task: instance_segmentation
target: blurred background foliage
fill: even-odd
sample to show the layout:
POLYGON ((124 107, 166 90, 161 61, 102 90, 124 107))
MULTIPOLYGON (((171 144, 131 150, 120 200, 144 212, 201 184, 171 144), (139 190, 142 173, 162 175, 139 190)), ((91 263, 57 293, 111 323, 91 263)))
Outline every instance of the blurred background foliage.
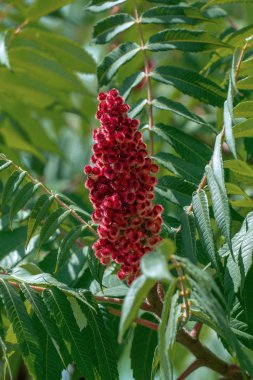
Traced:
MULTIPOLYGON (((85 210, 92 211, 87 192, 84 188, 83 165, 88 163, 91 152, 92 130, 98 125, 94 117, 96 111, 98 87, 96 76, 96 66, 112 48, 125 41, 139 42, 135 27, 119 35, 109 45, 95 45, 92 41, 92 32, 94 24, 101 18, 101 14, 94 13, 87 10, 88 0, 63 1, 49 0, 0 0, 0 151, 50 188, 69 197, 85 210)), ((209 77, 221 85, 224 80, 224 76, 231 64, 231 58, 225 57, 223 64, 209 67, 210 57, 208 53, 194 55, 177 51, 150 53, 150 65, 177 65, 202 71, 205 67, 209 77)), ((211 22, 205 28, 215 35, 229 34, 231 30, 248 26, 253 34, 253 5, 231 4, 222 6, 221 17, 211 22)), ((212 125, 218 120, 218 128, 222 127, 220 111, 182 94, 174 88, 158 83, 154 83, 153 90, 155 96, 163 95, 170 99, 179 101, 212 125)), ((187 121, 179 116, 155 109, 155 122, 164 122, 181 128, 212 147, 215 137, 207 127, 187 121)), ((57 274, 57 278, 73 286, 85 284, 84 273, 86 264, 78 257, 73 256, 57 274)), ((25 253, 23 249, 23 235, 18 229, 10 241, 13 254, 7 257, 1 251, 0 258, 0 267, 11 267, 21 262, 25 262, 25 253)), ((130 64, 121 68, 112 86, 120 88, 125 77, 144 68, 143 58, 140 53, 130 64)), ((215 335, 206 328, 202 337, 218 356, 228 359, 228 355, 215 335)), ((128 380, 132 378, 129 359, 129 344, 120 351, 121 357, 119 365, 121 380, 128 380)), ((175 366, 178 374, 192 361, 190 356, 181 346, 177 346, 175 353, 175 366)), ((10 359, 12 364, 13 379, 22 380, 26 376, 20 364, 20 355, 17 351, 10 359)), ((146 86, 136 86, 128 102, 131 106, 146 96, 146 86)), ((43 255, 36 261, 41 269, 52 273, 55 259, 43 255)), ((253 151, 252 139, 248 138, 246 145, 241 144, 240 154, 252 161, 253 151)), ((216 375, 201 369, 188 378, 192 380, 217 379, 216 375)), ((159 31, 159 25, 148 25, 144 27, 145 41, 152 34, 159 31)), ((155 147, 155 154, 163 149, 169 150, 166 144, 157 139, 155 147)), ((137 5, 141 11, 151 8, 149 1, 139 0, 137 5)), ((133 0, 129 0, 122 6, 127 13, 133 14, 133 0)), ((109 10, 104 12, 104 16, 121 12, 120 4, 109 10)), ((177 206, 169 204, 171 211, 170 216, 177 216, 177 206)), ((0 184, 0 193, 7 178, 8 174, 2 174, 0 184)), ((144 111, 141 116, 142 125, 147 124, 147 115, 144 111)), ((3 213, 1 221, 3 229, 7 222, 3 213)), ((9 337, 9 345, 13 341, 10 330, 9 337)), ((4 377, 2 364, 0 378, 4 377)), ((31 249, 30 254, 35 257, 35 252, 31 249)), ((165 201, 158 195, 159 201, 165 201)))

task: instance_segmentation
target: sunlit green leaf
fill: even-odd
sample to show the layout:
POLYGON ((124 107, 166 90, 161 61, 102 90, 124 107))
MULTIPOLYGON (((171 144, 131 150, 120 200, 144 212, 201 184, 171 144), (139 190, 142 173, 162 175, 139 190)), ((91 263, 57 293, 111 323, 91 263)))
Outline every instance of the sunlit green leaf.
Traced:
POLYGON ((132 284, 124 300, 122 308, 122 313, 120 322, 119 333, 119 341, 122 341, 125 333, 130 326, 133 321, 136 317, 139 309, 145 298, 154 285, 156 281, 147 278, 143 275, 135 280, 132 284))
POLYGON ((27 16, 29 20, 33 20, 52 12, 59 8, 64 6, 65 5, 73 2, 75 0, 54 0, 53 2, 50 0, 36 0, 34 4, 29 7, 27 7, 27 16))

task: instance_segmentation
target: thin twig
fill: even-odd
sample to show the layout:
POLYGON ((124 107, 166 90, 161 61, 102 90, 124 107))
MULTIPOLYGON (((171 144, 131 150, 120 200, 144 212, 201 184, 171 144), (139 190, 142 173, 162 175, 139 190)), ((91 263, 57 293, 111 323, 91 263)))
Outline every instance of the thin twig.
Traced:
MULTIPOLYGON (((40 185, 39 186, 43 191, 49 195, 54 197, 55 201, 61 206, 67 210, 69 210, 71 215, 80 223, 84 225, 96 236, 98 236, 98 235, 95 229, 91 226, 82 218, 77 214, 78 213, 60 199, 58 198, 57 194, 55 194, 50 190, 41 182, 36 179, 28 172, 24 170, 13 162, 11 160, 11 164, 17 171, 26 173, 26 177, 33 183, 36 185, 40 185)), ((2 154, 0 154, 0 158, 6 161, 10 161, 2 154)))
MULTIPOLYGON (((242 380, 243 376, 239 372, 239 368, 232 365, 229 365, 214 354, 197 339, 193 337, 191 333, 186 330, 182 328, 177 334, 177 342, 185 346, 197 359, 177 380, 184 380, 188 375, 201 366, 205 366, 217 372, 222 375, 227 379, 236 379, 232 376, 236 372, 237 377, 235 378, 242 380)), ((141 318, 136 318, 134 322, 140 325, 148 328, 152 330, 157 331, 159 326, 155 323, 141 318)), ((117 298, 94 296, 97 302, 102 302, 109 303, 122 304, 121 300, 117 298)), ((107 307, 107 310, 110 314, 121 317, 121 310, 115 309, 111 307, 107 307)), ((28 284, 31 288, 40 293, 49 287, 44 287, 32 285, 28 284)), ((20 283, 13 281, 7 280, 9 284, 18 289, 20 288, 20 283)))
MULTIPOLYGON (((98 303, 109 304, 113 304, 122 305, 124 301, 124 299, 111 297, 101 296, 99 296, 95 295, 94 297, 98 303)), ((142 310, 145 310, 150 311, 151 308, 150 307, 147 303, 143 303, 141 307, 142 310)))
MULTIPOLYGON (((28 284, 30 288, 31 287, 34 290, 39 293, 43 292, 46 288, 47 290, 47 287, 42 287, 28 284)), ((7 282, 15 288, 18 289, 20 288, 20 283, 13 281, 6 280, 8 281, 7 282)))
POLYGON ((95 296, 96 301, 99 303, 104 303, 113 304, 122 305, 122 304, 124 300, 119 298, 106 297, 100 296, 95 296))
POLYGON ((199 359, 197 359, 179 376, 177 380, 185 380, 189 375, 202 366, 203 366, 203 360, 199 359))
POLYGON ((195 339, 199 339, 199 337, 202 327, 203 327, 203 323, 199 322, 197 322, 194 326, 190 333, 191 337, 195 339))
POLYGON ((239 57, 235 71, 235 81, 239 80, 238 79, 239 74, 241 65, 243 60, 243 58, 244 56, 249 43, 248 40, 243 47, 241 51, 241 53, 239 57))
POLYGON ((153 131, 152 133, 153 125, 153 108, 152 103, 153 99, 152 96, 152 92, 151 79, 149 73, 149 63, 145 47, 145 43, 143 34, 141 26, 141 21, 139 17, 138 10, 136 2, 135 3, 135 21, 137 25, 139 33, 141 45, 141 48, 143 52, 145 71, 145 73, 147 81, 147 94, 148 98, 149 118, 149 128, 150 150, 150 155, 152 156, 154 152, 153 131))
POLYGON ((197 359, 202 360, 204 366, 213 370, 224 376, 226 375, 229 369, 229 365, 218 357, 198 340, 192 338, 190 334, 186 329, 183 328, 177 332, 177 342, 189 349, 189 350, 197 359))
MULTIPOLYGON (((158 330, 158 326, 157 324, 150 321, 145 320, 140 318, 137 318, 133 321, 139 325, 141 325, 153 330, 156 331, 158 330)), ((108 307, 107 310, 110 314, 115 315, 120 317, 121 315, 121 311, 116 309, 114 309, 110 307, 108 307)))
POLYGON ((15 37, 21 32, 24 27, 28 25, 29 20, 26 19, 26 20, 19 25, 15 30, 12 35, 8 43, 8 48, 9 48, 15 37))

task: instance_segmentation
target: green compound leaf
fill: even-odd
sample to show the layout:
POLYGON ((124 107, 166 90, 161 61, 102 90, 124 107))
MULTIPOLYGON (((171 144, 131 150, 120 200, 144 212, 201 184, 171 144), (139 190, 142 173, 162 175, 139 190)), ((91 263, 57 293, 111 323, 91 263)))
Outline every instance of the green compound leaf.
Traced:
POLYGON ((252 118, 253 116, 253 101, 246 101, 239 103, 234 109, 234 116, 237 118, 252 118))
POLYGON ((0 294, 3 300, 6 309, 7 315, 11 323, 18 342, 21 353, 28 370, 35 380, 43 380, 43 374, 41 373, 41 369, 38 364, 39 363, 40 349, 39 343, 36 336, 32 322, 27 312, 23 302, 14 288, 6 282, 1 279, 0 282, 0 294))
POLYGON ((91 358, 92 353, 89 346, 91 343, 91 339, 87 333, 85 326, 79 327, 73 314, 72 308, 67 296, 57 288, 44 291, 43 296, 44 302, 59 328, 63 339, 66 343, 69 351, 82 375, 84 375, 87 380, 93 380, 97 379, 97 371, 95 367, 95 360, 91 358))
POLYGON ((10 62, 12 63, 13 67, 17 67, 29 73, 32 77, 37 78, 38 76, 43 83, 47 84, 51 87, 61 91, 68 92, 70 91, 75 92, 82 92, 82 87, 81 83, 76 76, 64 68, 62 64, 57 62, 51 58, 51 56, 41 52, 29 47, 23 47, 21 48, 15 48, 10 50, 10 62))
POLYGON ((159 153, 155 156, 153 158, 158 164, 163 166, 175 174, 190 182, 194 183, 198 185, 201 179, 203 174, 200 168, 197 167, 193 164, 173 155, 168 153, 164 153, 163 152, 159 153))
POLYGON ((15 99, 23 102, 30 105, 35 106, 39 108, 44 108, 50 105, 54 102, 58 95, 48 86, 37 78, 39 77, 31 77, 28 72, 25 73, 21 71, 10 72, 5 69, 0 69, 0 80, 1 84, 0 93, 2 94, 6 94, 15 99))
POLYGON ((154 132, 161 137, 167 142, 172 145, 175 150, 182 158, 191 163, 203 169, 211 157, 211 151, 209 147, 202 143, 197 140, 191 136, 174 127, 169 126, 162 124, 157 124, 154 128, 154 132))
POLYGON ((81 226, 77 226, 77 227, 72 229, 66 234, 62 240, 60 245, 59 246, 56 263, 55 272, 57 272, 59 268, 62 259, 65 255, 72 247, 75 243, 75 242, 83 233, 87 228, 87 226, 86 225, 82 225, 81 226))
POLYGON ((48 310, 43 302, 42 297, 34 290, 29 286, 23 283, 20 287, 26 298, 29 302, 43 327, 48 335, 48 337, 51 341, 63 364, 66 368, 70 361, 70 357, 68 356, 66 348, 58 329, 52 318, 49 318, 48 314, 48 310), (68 361, 65 360, 68 358, 68 361))
POLYGON ((253 171, 250 165, 249 166, 246 162, 239 160, 229 160, 224 162, 224 168, 230 169, 229 170, 229 177, 232 182, 240 184, 246 184, 250 186, 251 186, 253 177, 253 171))
POLYGON ((173 380, 173 373, 171 359, 171 349, 175 341, 176 337, 177 325, 178 311, 178 307, 176 307, 178 295, 177 294, 173 295, 175 288, 176 284, 175 280, 170 286, 165 296, 160 325, 158 331, 158 349, 160 361, 160 365, 161 377, 162 380, 173 380))
POLYGON ((186 257, 192 262, 196 264, 197 263, 196 242, 196 229, 195 220, 194 216, 192 212, 188 212, 186 208, 181 216, 180 220, 181 222, 181 229, 182 245, 184 257, 186 257))
POLYGON ((84 303, 79 302, 81 309, 87 317, 88 323, 92 331, 93 339, 93 348, 94 346, 97 354, 98 365, 100 372, 101 380, 119 380, 117 367, 116 356, 115 348, 113 344, 113 340, 107 327, 106 322, 104 319, 102 310, 98 307, 91 293, 86 290, 83 294, 88 302, 90 306, 84 303))
POLYGON ((137 43, 128 42, 122 44, 106 56, 101 64, 98 66, 97 71, 98 80, 101 87, 102 86, 108 84, 112 78, 117 72, 120 68, 123 65, 132 59, 133 59, 136 54, 140 51, 140 47, 137 43))
POLYGON ((214 242, 209 213, 207 196, 204 190, 200 190, 199 192, 195 192, 192 199, 193 207, 194 214, 196 219, 196 223, 198 228, 201 243, 210 261, 215 269, 219 270, 219 258, 217 254, 214 242))
MULTIPOLYGON (((252 266, 249 271, 247 276, 245 280, 245 284, 244 288, 243 295, 242 295, 245 307, 247 324, 248 324, 250 328, 250 332, 252 332, 253 322, 253 311, 251 295, 252 297, 252 292, 253 280, 252 282, 253 276, 253 266, 252 266)), ((252 333, 250 337, 251 339, 251 350, 252 348, 252 333)), ((246 340, 249 340, 249 336, 247 336, 248 339, 246 340)))
POLYGON ((2 196, 2 202, 1 200, 2 206, 1 204, 3 210, 4 207, 9 201, 18 189, 24 179, 26 175, 26 172, 14 171, 10 176, 7 181, 4 188, 2 196))
POLYGON ((144 255, 141 261, 141 269, 143 274, 148 278, 152 280, 168 282, 170 282, 173 278, 168 269, 168 265, 166 257, 162 254, 156 252, 152 252, 147 255, 144 255))
POLYGON ((10 65, 8 53, 5 38, 5 33, 0 33, 0 64, 4 65, 5 66, 9 69, 11 69, 11 65, 10 65))
POLYGON ((167 84, 171 85, 175 87, 180 91, 201 101, 208 104, 219 107, 223 107, 224 103, 226 99, 226 92, 221 89, 216 83, 192 70, 180 67, 170 66, 162 66, 155 69, 150 75, 154 80, 167 84))
POLYGON ((61 209, 57 209, 56 211, 49 215, 42 227, 41 229, 39 241, 38 251, 39 251, 41 247, 54 233, 64 220, 68 217, 71 212, 72 211, 68 210, 65 211, 61 209))
POLYGON ((139 71, 130 76, 125 79, 122 85, 119 89, 121 95, 124 99, 125 100, 128 98, 131 92, 134 88, 140 84, 145 77, 145 73, 143 71, 139 71))
POLYGON ((26 204, 40 187, 40 184, 34 184, 30 182, 28 183, 27 183, 20 189, 15 193, 12 205, 11 204, 10 215, 10 225, 12 225, 12 223, 13 219, 16 215, 26 204))
POLYGON ((113 39, 117 35, 133 26, 135 22, 135 19, 129 15, 125 13, 118 13, 118 14, 108 17, 105 18, 100 21, 94 26, 93 37, 93 42, 97 44, 103 44, 107 43, 113 39))
POLYGON ((126 1, 127 0, 111 0, 107 1, 103 0, 92 0, 88 8, 89 11, 97 13, 97 12, 101 12, 111 8, 122 3, 126 1))
POLYGON ((232 83, 230 78, 227 99, 224 104, 224 119, 225 135, 227 144, 235 159, 237 158, 236 152, 235 141, 234 139, 232 125, 233 127, 233 102, 232 87, 232 83))
POLYGON ((253 119, 249 119, 235 125, 233 128, 233 132, 234 138, 240 138, 249 137, 253 137, 253 119))
POLYGON ((29 7, 27 7, 27 16, 29 20, 34 20, 50 13, 62 7, 67 4, 74 2, 74 0, 54 0, 53 2, 50 0, 37 0, 29 7))
MULTIPOLYGON (((168 4, 168 0, 148 0, 148 2, 156 3, 165 4, 167 5, 168 4)), ((181 0, 170 0, 170 4, 172 5, 181 3, 181 0)))
POLYGON ((206 125, 207 123, 200 117, 196 115, 191 112, 182 104, 178 102, 173 101, 164 97, 157 97, 159 98, 153 100, 152 102, 153 106, 159 109, 170 111, 183 117, 184 117, 189 120, 199 124, 203 124, 206 125))
MULTIPOLYGON (((249 76, 247 77, 242 79, 237 82, 237 88, 243 90, 252 90, 253 88, 253 76, 249 76)), ((251 66, 251 71, 252 69, 252 64, 251 66)))
POLYGON ((28 245, 31 239, 35 233, 38 227, 47 215, 50 208, 54 200, 54 196, 49 196, 45 194, 41 196, 40 196, 36 202, 33 208, 28 221, 27 237, 26 246, 28 245))
POLYGON ((25 241, 26 233, 26 227, 21 227, 15 229, 11 231, 5 231, 1 230, 0 233, 1 248, 0 253, 0 259, 2 259, 9 254, 14 251, 19 251, 23 249, 25 241))
MULTIPOLYGON (((32 42, 34 48, 37 51, 44 53, 55 59, 66 68, 75 71, 87 73, 95 73, 95 65, 94 61, 90 55, 80 46, 74 41, 66 37, 59 34, 54 33, 45 31, 37 28, 25 28, 22 32, 19 37, 19 45, 17 42, 17 47, 22 46, 27 47, 26 43, 27 39, 32 42)), ((16 46, 14 40, 12 46, 16 46)))
POLYGON ((228 47, 230 46, 219 40, 214 36, 205 32, 201 31, 195 31, 179 29, 167 29, 156 34, 150 37, 149 42, 145 45, 147 50, 155 51, 180 50, 190 52, 199 52, 208 51, 224 47, 228 47))
POLYGON ((130 326, 133 321, 136 317, 139 309, 145 298, 149 292, 155 284, 155 280, 148 279, 143 275, 141 275, 133 282, 124 300, 122 308, 122 313, 120 321, 119 332, 119 341, 122 342, 125 333, 130 326))
POLYGON ((222 133, 219 133, 216 138, 214 149, 214 151, 212 161, 213 171, 216 179, 221 189, 226 193, 225 186, 224 171, 223 167, 222 150, 222 137, 223 139, 222 133))
POLYGON ((241 257, 242 253, 241 248, 247 234, 251 233, 250 228, 253 222, 253 214, 251 211, 246 217, 244 221, 240 230, 236 233, 232 239, 232 246, 234 258, 230 255, 229 256, 230 250, 227 243, 222 246, 219 251, 219 255, 222 257, 228 257, 226 265, 224 280, 224 284, 225 294, 226 295, 230 306, 234 296, 238 292, 241 285, 242 281, 241 261, 241 257))
POLYGON ((110 289, 103 289, 102 291, 102 283, 103 277, 106 267, 100 263, 100 262, 96 256, 95 255, 92 249, 89 247, 87 251, 87 256, 89 269, 93 277, 99 284, 101 288, 102 292, 110 291, 110 289))
POLYGON ((232 255, 231 234, 231 220, 230 216, 229 205, 226 190, 220 186, 216 179, 212 169, 208 164, 206 167, 206 172, 208 184, 210 190, 212 201, 212 205, 216 222, 220 229, 223 235, 231 248, 232 255))
POLYGON ((0 172, 9 167, 12 163, 12 161, 10 160, 1 160, 1 155, 0 157, 0 172))
POLYGON ((166 176, 159 178, 158 183, 155 188, 155 192, 171 202, 179 205, 183 207, 190 204, 191 202, 192 193, 196 190, 196 186, 193 184, 175 176, 166 176))
POLYGON ((210 6, 219 5, 227 4, 238 3, 252 3, 251 0, 211 0, 207 2, 202 8, 203 9, 210 6))
POLYGON ((133 106, 129 112, 129 114, 128 112, 129 117, 134 118, 138 116, 143 110, 147 104, 148 102, 148 100, 146 99, 139 99, 137 103, 133 105, 133 106))
POLYGON ((202 15, 200 11, 196 8, 183 5, 179 6, 160 6, 152 8, 145 12, 141 16, 141 23, 146 24, 185 24, 194 25, 201 22, 210 21, 202 15))
MULTIPOLYGON (((137 380, 151 380, 152 370, 152 363, 154 356, 155 351, 157 344, 157 332, 153 330, 140 325, 137 325, 134 331, 134 336, 132 345, 131 350, 131 368, 133 369, 134 379, 137 380)), ((143 319, 156 323, 158 321, 148 313, 144 313, 142 316, 143 319)))

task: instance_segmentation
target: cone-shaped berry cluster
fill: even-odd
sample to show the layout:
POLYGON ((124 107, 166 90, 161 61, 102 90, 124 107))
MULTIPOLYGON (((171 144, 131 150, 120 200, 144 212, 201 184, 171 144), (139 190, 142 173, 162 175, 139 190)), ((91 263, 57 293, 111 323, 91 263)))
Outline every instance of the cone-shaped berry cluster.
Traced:
POLYGON ((105 266, 113 260, 121 266, 117 276, 122 280, 126 278, 129 284, 139 275, 139 266, 141 257, 146 253, 152 251, 153 247, 161 240, 160 234, 162 221, 161 214, 163 210, 162 205, 153 205, 154 193, 154 187, 157 181, 153 174, 157 173, 159 168, 148 156, 147 147, 142 138, 142 134, 138 131, 139 121, 128 117, 129 107, 114 88, 106 93, 100 93, 98 98, 100 102, 96 116, 100 120, 101 126, 93 132, 93 137, 95 142, 91 159, 93 166, 87 165, 83 171, 89 176, 85 184, 90 192, 90 199, 95 210, 92 215, 93 221, 99 225, 98 229, 99 239, 93 246, 96 255, 105 266))

